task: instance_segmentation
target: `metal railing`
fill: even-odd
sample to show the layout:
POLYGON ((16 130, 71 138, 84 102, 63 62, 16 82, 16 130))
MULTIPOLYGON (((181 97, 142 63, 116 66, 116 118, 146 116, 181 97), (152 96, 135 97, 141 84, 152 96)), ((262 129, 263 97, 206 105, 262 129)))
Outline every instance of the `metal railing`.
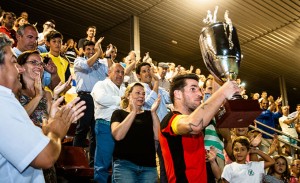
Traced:
MULTIPOLYGON (((298 142, 300 142, 300 140, 297 138, 290 136, 290 135, 283 132, 274 128, 268 126, 256 120, 254 120, 255 123, 262 126, 272 130, 279 134, 286 136, 297 141, 298 142)), ((273 138, 274 138, 274 135, 273 135, 258 128, 252 125, 249 126, 249 127, 262 133, 273 138)), ((300 150, 300 147, 296 145, 294 145, 289 142, 284 140, 279 137, 278 140, 284 143, 289 145, 290 146, 300 150)))

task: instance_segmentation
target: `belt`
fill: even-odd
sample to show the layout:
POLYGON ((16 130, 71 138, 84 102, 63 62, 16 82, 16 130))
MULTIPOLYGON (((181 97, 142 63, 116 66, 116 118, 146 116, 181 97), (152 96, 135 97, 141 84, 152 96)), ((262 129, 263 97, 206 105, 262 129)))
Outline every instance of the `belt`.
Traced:
POLYGON ((103 119, 99 118, 100 119, 96 119, 96 123, 100 123, 103 124, 110 126, 111 122, 109 121, 107 121, 103 119))
POLYGON ((91 92, 81 91, 77 92, 78 95, 90 95, 91 92))

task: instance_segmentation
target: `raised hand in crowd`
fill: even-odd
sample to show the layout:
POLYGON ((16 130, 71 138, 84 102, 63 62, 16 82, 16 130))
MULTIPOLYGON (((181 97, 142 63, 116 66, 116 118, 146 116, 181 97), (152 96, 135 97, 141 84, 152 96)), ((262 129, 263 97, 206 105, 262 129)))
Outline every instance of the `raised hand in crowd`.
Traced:
POLYGON ((71 84, 70 86, 72 80, 72 76, 70 76, 67 81, 68 82, 63 83, 61 82, 54 88, 53 92, 53 96, 54 100, 58 99, 58 98, 61 93, 65 93, 67 91, 71 88, 71 84))
POLYGON ((65 97, 61 97, 58 99, 52 104, 50 112, 49 119, 44 119, 43 121, 43 125, 42 129, 44 134, 47 135, 52 132, 57 137, 61 139, 65 136, 72 122, 74 122, 81 118, 84 114, 83 112, 86 108, 85 103, 84 101, 77 102, 81 99, 80 98, 76 98, 71 102, 61 107, 59 107, 63 101, 65 97))
POLYGON ((34 82, 35 96, 40 98, 41 99, 44 95, 44 90, 42 84, 40 73, 39 72, 35 78, 34 77, 34 82))
POLYGON ((95 44, 95 53, 99 54, 98 55, 98 57, 102 57, 103 53, 102 47, 101 44, 104 38, 105 37, 100 37, 96 43, 95 44))
POLYGON ((106 57, 111 57, 111 53, 113 50, 113 45, 111 44, 109 44, 105 53, 105 57, 108 58, 106 57))

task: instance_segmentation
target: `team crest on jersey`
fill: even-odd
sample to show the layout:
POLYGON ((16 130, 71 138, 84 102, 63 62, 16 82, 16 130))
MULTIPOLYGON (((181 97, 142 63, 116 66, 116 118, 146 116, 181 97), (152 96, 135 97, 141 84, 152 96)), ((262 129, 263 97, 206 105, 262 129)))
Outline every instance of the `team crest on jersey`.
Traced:
POLYGON ((251 169, 248 170, 248 175, 250 176, 254 176, 254 171, 251 169))

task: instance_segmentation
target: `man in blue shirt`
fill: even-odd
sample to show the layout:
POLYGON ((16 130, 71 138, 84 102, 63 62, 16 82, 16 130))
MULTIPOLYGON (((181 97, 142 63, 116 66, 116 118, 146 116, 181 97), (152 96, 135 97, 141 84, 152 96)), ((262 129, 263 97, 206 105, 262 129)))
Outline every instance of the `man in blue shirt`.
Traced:
POLYGON ((94 108, 94 104, 92 96, 90 94, 96 82, 104 80, 107 76, 108 69, 112 63, 110 56, 112 49, 108 49, 105 54, 106 59, 100 59, 103 55, 101 44, 103 37, 102 37, 95 43, 92 41, 85 41, 83 48, 84 52, 84 56, 76 58, 74 62, 74 70, 76 77, 76 84, 77 82, 76 90, 80 99, 86 102, 87 108, 83 117, 78 121, 75 134, 73 145, 81 147, 86 147, 86 138, 89 131, 90 131, 90 166, 93 167, 94 165, 94 156, 96 144, 95 133, 94 129, 95 127, 94 108))
MULTIPOLYGON (((279 107, 279 102, 277 101, 270 101, 270 105, 268 99, 263 98, 260 103, 261 109, 264 111, 255 119, 258 121, 270 127, 275 128, 275 119, 279 119, 282 115, 281 107, 279 107), (276 112, 272 112, 275 110, 276 107, 276 112)), ((265 135, 264 133, 262 137, 267 141, 263 141, 263 144, 269 146, 271 145, 272 141, 272 137, 265 135)), ((257 124, 257 127, 262 130, 272 135, 276 133, 272 130, 266 127, 264 127, 261 125, 257 124)))
MULTIPOLYGON (((141 62, 143 63, 138 64, 136 70, 137 77, 139 78, 140 82, 142 82, 145 88, 146 93, 145 100, 144 109, 146 110, 150 110, 153 104, 159 95, 161 96, 160 104, 157 110, 157 114, 159 118, 160 122, 161 122, 164 117, 168 114, 169 111, 166 105, 172 103, 170 99, 169 92, 168 92, 163 88, 159 87, 159 80, 157 76, 153 73, 153 69, 150 64, 146 62, 141 62)), ((164 165, 160 147, 158 141, 156 143, 157 151, 159 159, 160 167, 160 181, 163 182, 167 182, 167 179, 164 165)))

